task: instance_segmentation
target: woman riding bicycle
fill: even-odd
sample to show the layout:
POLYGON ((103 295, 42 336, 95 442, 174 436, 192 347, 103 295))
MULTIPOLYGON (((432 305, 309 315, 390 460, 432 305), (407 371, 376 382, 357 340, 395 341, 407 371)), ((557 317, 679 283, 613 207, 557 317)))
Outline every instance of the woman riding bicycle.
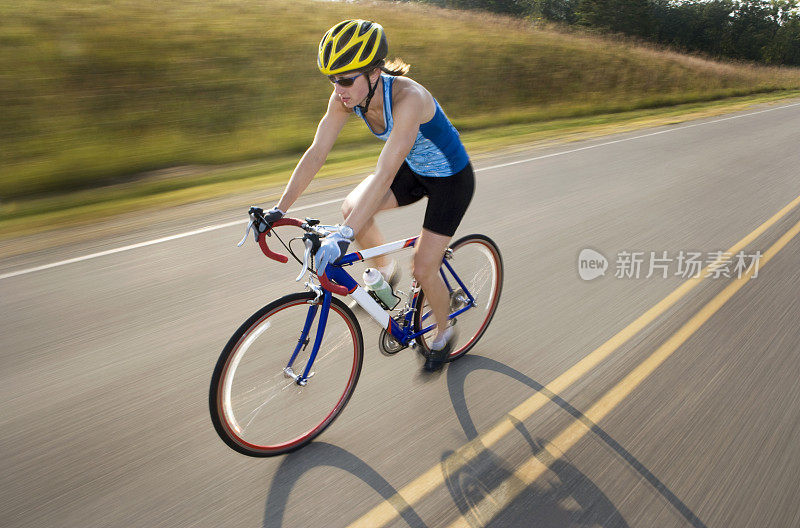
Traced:
MULTIPOLYGON (((427 195, 428 201, 422 231, 415 245, 412 273, 425 293, 437 323, 437 333, 424 369, 434 372, 442 367, 452 348, 453 330, 447 324, 451 298, 438 271, 446 249, 465 213, 474 192, 474 174, 467 154, 456 130, 445 115, 436 99, 422 86, 405 75, 410 67, 399 59, 386 64, 388 45, 383 27, 375 22, 360 20, 346 20, 332 27, 323 37, 319 45, 318 66, 334 85, 325 115, 319 123, 314 140, 297 165, 278 204, 264 215, 268 225, 282 217, 306 188, 324 163, 335 141, 350 115, 354 113, 365 121, 371 132, 386 143, 378 159, 376 170, 356 187, 344 200, 342 208, 344 223, 341 231, 325 238, 316 255, 317 274, 322 275, 327 265, 346 253, 350 242, 354 240, 363 248, 377 246, 385 242, 373 219, 376 212, 410 204, 427 195)), ((375 264, 389 281, 396 271, 397 264, 383 256, 375 259, 375 264)))

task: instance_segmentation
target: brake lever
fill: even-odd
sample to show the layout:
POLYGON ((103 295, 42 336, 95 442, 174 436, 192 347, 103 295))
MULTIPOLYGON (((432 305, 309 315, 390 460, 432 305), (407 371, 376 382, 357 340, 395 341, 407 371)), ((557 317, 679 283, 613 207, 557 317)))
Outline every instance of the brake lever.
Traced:
POLYGON ((305 275, 308 270, 309 263, 312 250, 313 246, 313 242, 307 238, 304 242, 306 249, 304 255, 303 267, 300 275, 296 278, 296 282, 300 282, 305 275))
MULTIPOLYGON (((247 226, 245 234, 241 241, 237 245, 237 247, 241 247, 245 242, 249 234, 251 229, 255 226, 255 219, 251 214, 251 219, 247 226)), ((258 231, 254 229, 254 233, 256 244, 258 241, 258 231)))

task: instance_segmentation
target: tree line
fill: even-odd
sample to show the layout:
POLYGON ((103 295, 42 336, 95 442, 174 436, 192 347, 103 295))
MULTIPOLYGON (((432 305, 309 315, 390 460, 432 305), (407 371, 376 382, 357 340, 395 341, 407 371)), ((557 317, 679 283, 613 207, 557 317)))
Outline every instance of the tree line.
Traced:
POLYGON ((460 9, 479 9, 505 14, 548 20, 564 24, 580 26, 623 34, 690 52, 701 52, 715 57, 751 61, 767 64, 800 66, 800 0, 419 0, 424 3, 460 9))

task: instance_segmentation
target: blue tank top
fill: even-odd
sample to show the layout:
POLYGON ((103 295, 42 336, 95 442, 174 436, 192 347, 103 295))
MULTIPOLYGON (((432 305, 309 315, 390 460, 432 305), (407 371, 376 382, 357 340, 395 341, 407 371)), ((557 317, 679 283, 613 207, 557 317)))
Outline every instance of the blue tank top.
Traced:
MULTIPOLYGON (((434 117, 429 121, 420 125, 418 134, 414 144, 406 158, 409 167, 417 174, 430 177, 445 177, 450 176, 464 169, 469 162, 469 158, 462 143, 458 132, 447 118, 438 102, 434 99, 436 109, 434 117)), ((385 131, 379 134, 372 130, 359 106, 354 108, 355 113, 364 120, 370 130, 375 136, 384 141, 388 140, 393 127, 392 106, 392 88, 394 77, 382 73, 383 85, 383 98, 384 118, 386 126, 385 131)))

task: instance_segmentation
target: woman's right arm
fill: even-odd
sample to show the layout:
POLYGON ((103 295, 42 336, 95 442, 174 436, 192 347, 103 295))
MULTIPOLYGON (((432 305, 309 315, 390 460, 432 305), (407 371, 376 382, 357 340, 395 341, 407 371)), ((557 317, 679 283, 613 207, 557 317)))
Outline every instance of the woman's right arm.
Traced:
POLYGON ((351 112, 344 107, 334 91, 331 95, 326 113, 319 123, 313 143, 304 154, 293 172, 291 177, 277 206, 281 211, 286 212, 302 193, 323 165, 334 143, 345 124, 351 112))

